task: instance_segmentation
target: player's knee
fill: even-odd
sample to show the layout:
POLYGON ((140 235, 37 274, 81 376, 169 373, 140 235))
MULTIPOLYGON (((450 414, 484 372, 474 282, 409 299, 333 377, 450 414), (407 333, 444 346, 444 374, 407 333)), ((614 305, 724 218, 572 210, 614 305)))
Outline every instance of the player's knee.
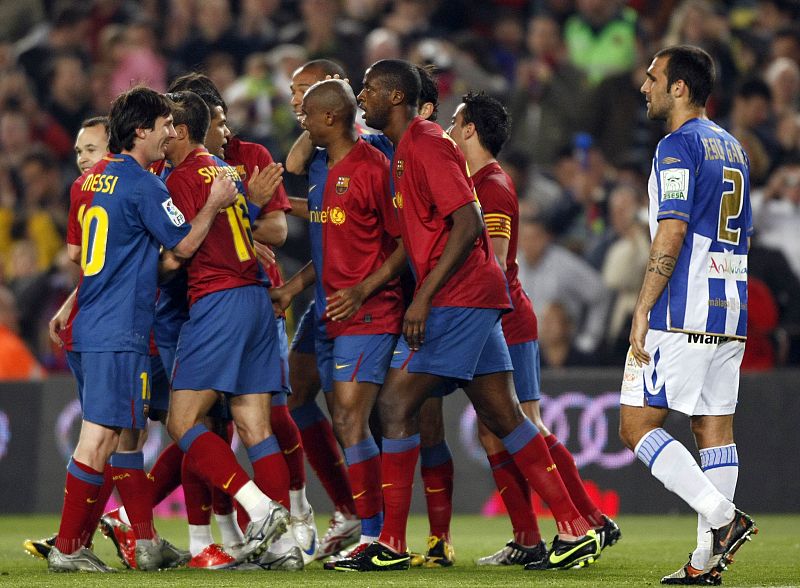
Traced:
POLYGON ((247 447, 251 447, 259 443, 271 435, 272 433, 269 423, 265 421, 256 423, 247 422, 241 423, 237 422, 236 425, 237 432, 243 444, 247 447))

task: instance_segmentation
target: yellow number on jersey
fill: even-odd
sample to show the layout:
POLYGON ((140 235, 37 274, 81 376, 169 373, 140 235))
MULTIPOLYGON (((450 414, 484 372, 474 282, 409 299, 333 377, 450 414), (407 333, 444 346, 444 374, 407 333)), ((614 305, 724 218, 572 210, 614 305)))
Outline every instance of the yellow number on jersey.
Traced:
POLYGON ((235 249, 239 260, 244 261, 250 260, 254 254, 249 217, 247 214, 247 205, 243 195, 237 194, 236 202, 232 205, 225 209, 233 237, 235 249))
POLYGON ((741 237, 741 228, 732 229, 728 226, 731 220, 737 218, 741 214, 743 205, 744 178, 742 172, 736 168, 723 167, 723 182, 732 184, 732 189, 728 191, 723 192, 720 204, 718 232, 718 241, 734 245, 738 245, 741 237))
POLYGON ((109 224, 108 213, 101 206, 92 206, 83 214, 81 245, 81 266, 85 276, 92 276, 98 274, 104 267, 108 237, 109 224), (89 247, 91 239, 91 248, 89 247))

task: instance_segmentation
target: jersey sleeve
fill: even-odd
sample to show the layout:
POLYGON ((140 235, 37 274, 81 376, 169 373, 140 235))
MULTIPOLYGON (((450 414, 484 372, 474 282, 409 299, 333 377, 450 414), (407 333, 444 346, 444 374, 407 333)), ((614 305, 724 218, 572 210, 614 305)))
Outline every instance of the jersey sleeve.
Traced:
POLYGON ((152 179, 142 180, 137 187, 137 204, 140 217, 145 227, 166 249, 172 249, 188 234, 191 228, 181 210, 177 207, 163 183, 154 176, 150 176, 152 179))
POLYGON ((483 213, 488 235, 492 238, 500 238, 511 239, 511 226, 515 203, 515 196, 497 181, 485 181, 478 196, 483 213))
POLYGON ((67 221, 67 231, 66 242, 71 245, 75 245, 80 246, 82 235, 80 220, 82 214, 81 205, 82 196, 81 183, 77 181, 72 184, 70 191, 70 206, 67 221))
POLYGON ((453 141, 443 135, 441 138, 427 137, 415 157, 415 163, 423 169, 428 187, 430 200, 444 217, 450 216, 455 210, 477 200, 470 181, 466 173, 466 162, 453 141))
POLYGON ((657 216, 658 221, 669 218, 680 220, 688 223, 691 218, 698 165, 698 153, 690 148, 683 136, 678 134, 672 134, 664 138, 658 146, 655 164, 656 168, 656 179, 658 188, 659 206, 657 216))

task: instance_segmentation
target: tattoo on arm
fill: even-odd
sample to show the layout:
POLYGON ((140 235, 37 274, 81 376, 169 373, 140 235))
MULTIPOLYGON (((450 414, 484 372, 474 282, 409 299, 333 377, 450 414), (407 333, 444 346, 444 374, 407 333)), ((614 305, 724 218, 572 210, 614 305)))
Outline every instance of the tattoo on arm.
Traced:
POLYGON ((652 272, 667 278, 670 278, 674 270, 677 259, 673 256, 669 255, 665 253, 656 251, 650 254, 647 269, 648 272, 652 272))

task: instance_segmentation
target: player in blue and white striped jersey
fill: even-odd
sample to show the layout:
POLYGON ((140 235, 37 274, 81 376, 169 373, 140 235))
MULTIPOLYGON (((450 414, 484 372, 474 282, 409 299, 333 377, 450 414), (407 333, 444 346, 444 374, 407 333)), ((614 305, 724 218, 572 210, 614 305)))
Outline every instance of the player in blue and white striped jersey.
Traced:
POLYGON ((738 458, 733 436, 733 421, 746 333, 748 236, 752 228, 749 192, 749 161, 738 141, 705 117, 705 104, 714 84, 714 62, 704 50, 689 45, 666 48, 655 55, 641 89, 646 98, 648 119, 665 120, 668 134, 657 146, 649 182, 651 245, 649 261, 632 322, 629 351, 621 391, 620 434, 624 443, 650 468, 652 474, 698 512, 698 545, 688 562, 676 572, 661 579, 664 584, 718 584, 734 552, 756 531, 753 520, 732 504, 738 473, 738 458), (689 415, 701 459, 701 469, 690 452, 662 428, 670 409, 689 415))

